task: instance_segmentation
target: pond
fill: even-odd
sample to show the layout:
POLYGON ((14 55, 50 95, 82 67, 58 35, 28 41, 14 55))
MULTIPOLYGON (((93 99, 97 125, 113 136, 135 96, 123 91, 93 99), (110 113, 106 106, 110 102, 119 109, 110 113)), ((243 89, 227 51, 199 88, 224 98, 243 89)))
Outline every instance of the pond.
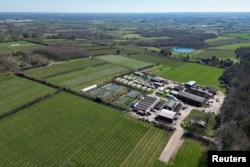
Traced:
POLYGON ((171 50, 174 52, 186 54, 191 53, 195 50, 194 49, 188 48, 177 47, 173 47, 171 50))

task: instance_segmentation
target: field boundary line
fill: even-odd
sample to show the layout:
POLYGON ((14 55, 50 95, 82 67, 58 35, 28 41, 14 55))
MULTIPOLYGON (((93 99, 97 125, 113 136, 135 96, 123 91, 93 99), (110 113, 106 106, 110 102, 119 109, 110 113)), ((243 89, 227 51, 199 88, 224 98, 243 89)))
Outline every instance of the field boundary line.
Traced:
POLYGON ((26 108, 31 106, 44 100, 62 91, 59 90, 52 94, 48 94, 44 96, 39 97, 22 105, 13 109, 2 114, 0 114, 0 120, 18 112, 26 108))

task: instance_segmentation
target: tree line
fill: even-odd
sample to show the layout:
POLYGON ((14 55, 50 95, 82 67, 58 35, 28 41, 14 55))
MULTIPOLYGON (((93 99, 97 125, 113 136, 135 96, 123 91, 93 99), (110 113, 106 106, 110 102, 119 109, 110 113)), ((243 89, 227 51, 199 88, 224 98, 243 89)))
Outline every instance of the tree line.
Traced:
POLYGON ((226 69, 222 77, 221 78, 225 83, 229 85, 230 89, 228 90, 228 94, 222 106, 220 115, 222 124, 220 129, 219 129, 217 134, 217 138, 221 140, 221 146, 222 150, 250 150, 250 67, 250 58, 249 60, 250 47, 245 48, 241 48, 236 50, 236 55, 241 58, 241 63, 236 64, 226 69))
POLYGON ((165 29, 159 30, 161 31, 156 31, 152 32, 141 29, 140 29, 136 32, 139 34, 143 36, 150 37, 165 37, 163 36, 171 37, 170 39, 151 41, 139 41, 138 40, 137 45, 142 46, 155 46, 159 47, 174 46, 179 46, 191 48, 202 48, 206 46, 207 45, 203 42, 207 39, 214 38, 216 38, 216 35, 211 33, 206 33, 197 31, 185 30, 165 29))

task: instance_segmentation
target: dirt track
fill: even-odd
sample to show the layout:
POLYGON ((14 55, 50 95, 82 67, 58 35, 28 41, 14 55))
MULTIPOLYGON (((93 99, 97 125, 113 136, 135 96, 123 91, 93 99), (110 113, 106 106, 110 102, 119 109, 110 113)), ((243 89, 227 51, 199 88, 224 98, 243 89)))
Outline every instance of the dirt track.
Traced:
POLYGON ((171 158, 172 157, 176 154, 179 148, 182 144, 184 140, 183 138, 182 140, 183 133, 184 135, 185 130, 180 127, 181 122, 184 120, 187 115, 189 115, 189 114, 193 108, 194 107, 189 107, 189 108, 181 112, 182 114, 179 118, 176 123, 176 129, 172 135, 166 146, 160 156, 159 160, 164 162, 167 163, 171 158))

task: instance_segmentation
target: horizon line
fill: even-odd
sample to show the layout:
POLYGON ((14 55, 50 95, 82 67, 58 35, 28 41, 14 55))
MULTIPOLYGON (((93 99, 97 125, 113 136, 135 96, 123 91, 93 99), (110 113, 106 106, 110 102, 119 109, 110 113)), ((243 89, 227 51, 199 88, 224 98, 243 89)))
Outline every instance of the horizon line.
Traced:
POLYGON ((67 11, 63 12, 64 11, 60 12, 40 11, 0 11, 0 13, 38 13, 43 14, 41 13, 49 14, 47 13, 54 14, 163 14, 180 13, 250 13, 250 11, 178 11, 160 12, 71 12, 67 11))

